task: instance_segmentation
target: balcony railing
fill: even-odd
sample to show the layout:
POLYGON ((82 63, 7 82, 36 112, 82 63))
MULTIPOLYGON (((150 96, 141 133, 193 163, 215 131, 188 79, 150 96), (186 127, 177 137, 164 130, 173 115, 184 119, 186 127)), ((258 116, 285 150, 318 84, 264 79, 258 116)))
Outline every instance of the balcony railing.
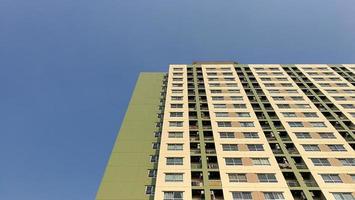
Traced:
POLYGON ((309 187, 318 187, 317 183, 315 181, 311 180, 304 180, 305 184, 309 187))
POLYGON ((207 165, 209 169, 217 169, 218 167, 218 163, 208 163, 207 165))
POLYGON ((221 180, 209 180, 208 182, 209 186, 221 186, 222 185, 221 180))
POLYGON ((192 179, 191 181, 191 185, 194 186, 203 186, 203 181, 199 179, 192 179))
POLYGON ((199 149, 190 149, 190 152, 196 154, 200 154, 201 152, 201 150, 199 149))
POLYGON ((202 164, 200 163, 191 163, 191 168, 194 169, 201 169, 202 168, 202 164))
POLYGON ((299 187, 300 186, 298 182, 296 181, 298 180, 286 180, 288 186, 293 187, 299 187))
POLYGON ((216 152, 216 150, 214 149, 206 149, 206 153, 209 154, 215 154, 216 152))

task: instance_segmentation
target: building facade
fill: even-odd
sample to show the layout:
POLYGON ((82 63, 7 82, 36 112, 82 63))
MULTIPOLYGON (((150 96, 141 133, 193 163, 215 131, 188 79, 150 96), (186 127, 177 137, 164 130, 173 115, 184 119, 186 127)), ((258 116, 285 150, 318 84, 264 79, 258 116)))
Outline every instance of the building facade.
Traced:
POLYGON ((243 199, 266 200, 276 199, 297 200, 355 200, 355 65, 296 64, 292 65, 264 64, 239 64, 231 62, 205 63, 197 62, 190 65, 170 65, 168 73, 142 73, 139 78, 96 198, 98 200, 183 200, 201 200, 239 200, 243 199))

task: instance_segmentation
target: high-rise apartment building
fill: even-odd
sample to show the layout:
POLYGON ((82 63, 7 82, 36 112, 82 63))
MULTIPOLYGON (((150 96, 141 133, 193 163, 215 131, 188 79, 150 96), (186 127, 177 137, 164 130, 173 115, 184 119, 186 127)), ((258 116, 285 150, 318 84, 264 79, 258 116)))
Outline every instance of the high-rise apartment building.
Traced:
POLYGON ((292 65, 264 64, 239 64, 231 62, 205 63, 197 62, 190 65, 170 65, 168 73, 141 73, 97 195, 97 200, 198 200, 202 199, 211 200, 272 200, 276 199, 297 200, 355 200, 355 194, 355 85, 355 65, 296 64, 292 65))

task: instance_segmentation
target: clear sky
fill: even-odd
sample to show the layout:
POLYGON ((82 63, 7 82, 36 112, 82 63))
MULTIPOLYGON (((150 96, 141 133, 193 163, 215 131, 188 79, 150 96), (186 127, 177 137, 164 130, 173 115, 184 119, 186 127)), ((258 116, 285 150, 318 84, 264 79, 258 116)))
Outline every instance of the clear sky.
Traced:
POLYGON ((166 71, 169 63, 189 63, 193 61, 232 60, 242 63, 355 63, 355 1, 349 0, 89 0, 0 0, 0 199, 9 200, 86 200, 94 198, 137 77, 140 71, 166 71))

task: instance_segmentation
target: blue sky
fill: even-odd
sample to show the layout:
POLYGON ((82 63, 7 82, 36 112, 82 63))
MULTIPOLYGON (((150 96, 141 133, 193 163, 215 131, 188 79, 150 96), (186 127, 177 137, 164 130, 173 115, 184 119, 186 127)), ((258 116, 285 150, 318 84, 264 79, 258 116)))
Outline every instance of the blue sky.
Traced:
POLYGON ((204 60, 233 60, 243 63, 355 63, 355 1, 347 0, 225 0, 221 1, 213 0, 75 0, 0 0, 0 199, 13 200, 23 199, 32 200, 82 200, 93 199, 100 181, 138 74, 142 71, 166 71, 169 63, 187 63, 204 60))

